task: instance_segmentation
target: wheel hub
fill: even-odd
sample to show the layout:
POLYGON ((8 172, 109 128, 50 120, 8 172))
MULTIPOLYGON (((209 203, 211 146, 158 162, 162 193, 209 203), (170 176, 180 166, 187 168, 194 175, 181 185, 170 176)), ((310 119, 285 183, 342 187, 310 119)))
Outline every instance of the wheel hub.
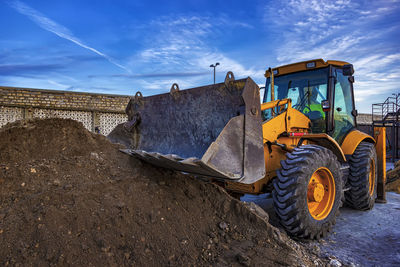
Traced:
POLYGON ((324 196, 325 192, 324 187, 321 183, 315 182, 311 183, 308 190, 308 200, 311 202, 315 202, 320 203, 322 200, 324 196))
POLYGON ((308 209, 312 217, 317 220, 322 220, 326 218, 330 213, 332 209, 335 197, 335 189, 334 178, 331 172, 325 167, 320 167, 313 173, 309 181, 307 189, 307 199, 308 209))

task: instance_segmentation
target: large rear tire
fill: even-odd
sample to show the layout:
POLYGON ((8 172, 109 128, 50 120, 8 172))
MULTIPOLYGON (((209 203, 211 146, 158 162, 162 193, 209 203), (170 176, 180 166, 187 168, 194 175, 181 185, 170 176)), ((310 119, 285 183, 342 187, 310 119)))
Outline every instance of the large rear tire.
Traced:
POLYGON ((342 173, 337 158, 330 150, 320 146, 314 145, 304 145, 295 149, 286 155, 288 159, 280 161, 282 168, 276 172, 278 177, 274 180, 273 200, 275 210, 281 224, 290 235, 302 238, 317 239, 325 236, 331 229, 342 205, 343 189, 342 173))
POLYGON ((346 204, 354 209, 363 210, 368 210, 373 208, 376 196, 377 174, 377 156, 374 144, 366 142, 361 142, 357 147, 353 154, 349 159, 350 168, 347 183, 349 190, 345 192, 345 196, 346 204))

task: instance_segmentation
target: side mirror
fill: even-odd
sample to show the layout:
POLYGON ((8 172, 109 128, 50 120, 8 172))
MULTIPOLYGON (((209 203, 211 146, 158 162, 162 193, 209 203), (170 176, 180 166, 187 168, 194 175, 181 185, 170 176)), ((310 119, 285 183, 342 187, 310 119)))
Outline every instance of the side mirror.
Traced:
POLYGON ((346 64, 348 65, 344 65, 343 68, 343 75, 346 76, 350 76, 354 74, 354 69, 352 64, 346 64))
POLYGON ((324 100, 321 102, 321 106, 324 112, 328 112, 329 111, 331 107, 330 108, 330 104, 328 100, 324 100))
POLYGON ((359 116, 358 115, 358 111, 354 109, 354 110, 351 111, 351 114, 355 117, 359 116))

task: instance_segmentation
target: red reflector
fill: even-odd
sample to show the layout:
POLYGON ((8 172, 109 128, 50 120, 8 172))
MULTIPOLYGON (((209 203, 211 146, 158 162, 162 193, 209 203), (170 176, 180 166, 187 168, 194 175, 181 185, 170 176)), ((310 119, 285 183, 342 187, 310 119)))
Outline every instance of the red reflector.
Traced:
POLYGON ((293 132, 288 134, 290 135, 288 136, 303 136, 307 133, 300 133, 302 132, 296 133, 297 132, 293 132))

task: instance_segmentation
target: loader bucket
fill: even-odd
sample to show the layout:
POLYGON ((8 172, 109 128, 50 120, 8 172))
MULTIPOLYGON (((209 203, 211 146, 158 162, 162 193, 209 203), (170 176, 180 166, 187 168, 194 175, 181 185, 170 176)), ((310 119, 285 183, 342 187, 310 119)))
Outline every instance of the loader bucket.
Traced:
POLYGON ((154 165, 216 179, 233 181, 250 184, 265 176, 265 169, 262 133, 259 88, 255 82, 250 78, 235 81, 230 71, 223 83, 184 90, 180 90, 175 83, 169 93, 143 97, 139 91, 130 101, 126 109, 128 117, 128 122, 119 125, 107 136, 111 141, 121 143, 127 147, 124 152, 154 165))

